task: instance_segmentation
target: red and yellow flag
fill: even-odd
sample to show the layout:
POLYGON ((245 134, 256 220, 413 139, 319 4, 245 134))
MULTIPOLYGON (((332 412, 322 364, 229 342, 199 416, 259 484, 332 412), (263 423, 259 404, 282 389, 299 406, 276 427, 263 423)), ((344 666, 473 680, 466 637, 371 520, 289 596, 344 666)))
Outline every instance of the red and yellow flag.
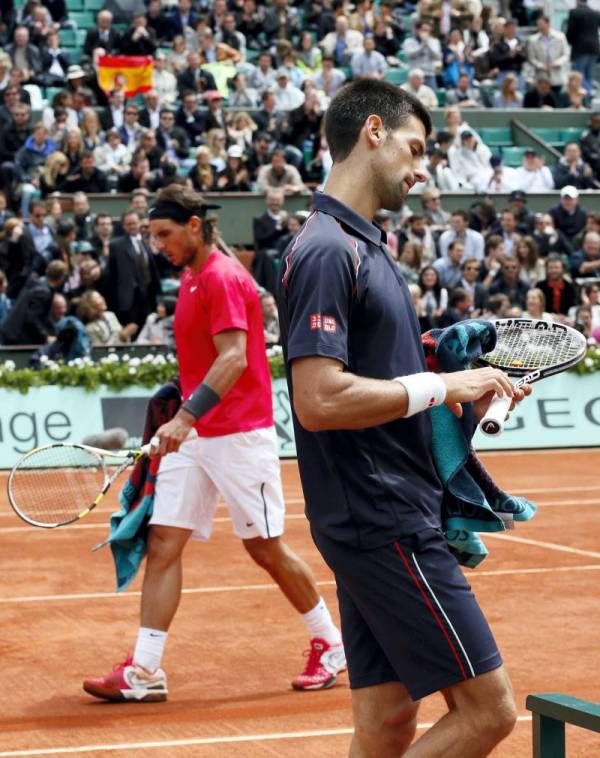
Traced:
POLYGON ((114 89, 123 89, 126 99, 148 91, 152 88, 153 58, 149 56, 104 55, 99 57, 97 73, 100 87, 107 93, 114 89))

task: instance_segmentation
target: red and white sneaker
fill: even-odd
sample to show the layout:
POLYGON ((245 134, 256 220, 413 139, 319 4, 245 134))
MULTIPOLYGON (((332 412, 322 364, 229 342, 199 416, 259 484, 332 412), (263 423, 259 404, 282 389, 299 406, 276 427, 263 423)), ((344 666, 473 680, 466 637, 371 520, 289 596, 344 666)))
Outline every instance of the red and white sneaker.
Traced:
POLYGON ((160 668, 152 674, 133 663, 132 657, 128 656, 124 662, 116 665, 111 673, 105 676, 85 679, 83 683, 83 689, 88 693, 99 698, 112 701, 126 701, 149 702, 165 701, 167 697, 167 680, 164 671, 160 668))
POLYGON ((332 687, 336 681, 337 674, 346 669, 346 660, 343 644, 331 645, 321 638, 315 638, 310 641, 311 648, 304 653, 308 660, 304 671, 292 681, 292 687, 297 690, 317 690, 332 687))

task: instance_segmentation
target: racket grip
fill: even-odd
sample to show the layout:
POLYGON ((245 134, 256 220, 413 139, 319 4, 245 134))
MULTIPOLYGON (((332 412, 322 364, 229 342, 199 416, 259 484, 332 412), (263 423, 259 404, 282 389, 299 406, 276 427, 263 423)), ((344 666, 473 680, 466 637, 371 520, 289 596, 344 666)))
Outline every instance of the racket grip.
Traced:
POLYGON ((150 442, 140 448, 142 452, 146 455, 150 454, 153 449, 157 449, 160 444, 160 439, 155 436, 151 438, 150 442))
POLYGON ((495 395, 489 406, 485 415, 479 425, 482 432, 488 436, 498 436, 503 430, 506 416, 512 402, 512 398, 507 396, 501 397, 495 395))

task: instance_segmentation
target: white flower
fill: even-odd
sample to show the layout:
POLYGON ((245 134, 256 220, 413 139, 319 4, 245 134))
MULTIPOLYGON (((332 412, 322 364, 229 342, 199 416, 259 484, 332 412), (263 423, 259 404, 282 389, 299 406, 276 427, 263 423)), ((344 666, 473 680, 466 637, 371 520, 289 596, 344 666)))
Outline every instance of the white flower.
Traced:
POLYGON ((130 367, 128 371, 128 372, 130 375, 134 375, 138 372, 137 371, 135 367, 130 367))
MULTIPOLYGON (((121 359, 123 363, 128 363, 130 359, 130 358, 129 354, 124 354, 121 359)), ((118 357, 117 355, 117 359, 118 361, 118 357)))
POLYGON ((142 363, 145 364, 152 363, 154 359, 154 355, 152 354, 148 354, 142 359, 142 363))
POLYGON ((176 358, 174 354, 172 353, 168 353, 166 357, 166 361, 170 363, 174 363, 176 362, 176 358))
POLYGON ((587 368, 591 368, 594 366, 594 362, 591 357, 586 357, 584 360, 584 364, 587 368))
POLYGON ((109 363, 118 363, 119 361, 119 356, 115 353, 110 353, 106 358, 106 362, 109 363))
POLYGON ((129 366, 135 368, 139 366, 141 362, 139 358, 133 357, 129 362, 129 366))
POLYGON ((40 363, 43 364, 47 364, 49 359, 47 355, 41 355, 40 358, 40 363))
POLYGON ((154 356, 153 361, 153 365, 159 366, 161 365, 165 365, 167 361, 163 355, 159 354, 158 354, 154 356))
POLYGON ((4 369, 8 371, 14 371, 16 367, 16 365, 13 360, 8 360, 4 362, 4 369))

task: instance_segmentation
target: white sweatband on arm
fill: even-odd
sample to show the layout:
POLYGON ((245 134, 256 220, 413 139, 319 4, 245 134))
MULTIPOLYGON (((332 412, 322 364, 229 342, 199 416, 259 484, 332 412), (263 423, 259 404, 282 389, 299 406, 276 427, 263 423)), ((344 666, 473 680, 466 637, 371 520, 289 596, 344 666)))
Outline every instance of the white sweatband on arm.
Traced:
POLYGON ((445 401, 447 390, 445 383, 439 375, 431 372, 424 372, 406 376, 396 377, 392 380, 399 382, 404 386, 408 396, 408 409, 405 417, 409 417, 435 406, 439 406, 445 401))

